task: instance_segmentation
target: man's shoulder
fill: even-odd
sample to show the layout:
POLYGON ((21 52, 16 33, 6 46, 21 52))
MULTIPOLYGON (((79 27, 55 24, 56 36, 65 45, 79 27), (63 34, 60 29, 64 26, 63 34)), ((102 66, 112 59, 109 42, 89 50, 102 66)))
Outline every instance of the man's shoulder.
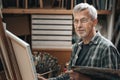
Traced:
POLYGON ((114 46, 112 42, 108 39, 102 36, 99 38, 98 44, 106 47, 114 46))

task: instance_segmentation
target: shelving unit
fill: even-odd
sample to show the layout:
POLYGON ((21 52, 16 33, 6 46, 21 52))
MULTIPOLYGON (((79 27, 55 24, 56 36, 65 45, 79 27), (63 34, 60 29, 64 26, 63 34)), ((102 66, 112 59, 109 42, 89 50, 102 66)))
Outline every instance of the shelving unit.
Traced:
POLYGON ((2 9, 2 12, 6 14, 72 14, 72 10, 60 9, 2 9))

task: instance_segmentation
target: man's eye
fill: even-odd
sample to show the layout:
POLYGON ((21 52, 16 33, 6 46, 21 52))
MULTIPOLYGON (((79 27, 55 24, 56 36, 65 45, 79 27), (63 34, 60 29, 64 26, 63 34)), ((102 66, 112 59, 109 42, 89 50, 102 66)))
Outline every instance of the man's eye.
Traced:
POLYGON ((74 23, 78 23, 78 20, 74 20, 74 23))
POLYGON ((81 22, 84 23, 88 21, 88 20, 84 18, 85 19, 81 19, 81 22))

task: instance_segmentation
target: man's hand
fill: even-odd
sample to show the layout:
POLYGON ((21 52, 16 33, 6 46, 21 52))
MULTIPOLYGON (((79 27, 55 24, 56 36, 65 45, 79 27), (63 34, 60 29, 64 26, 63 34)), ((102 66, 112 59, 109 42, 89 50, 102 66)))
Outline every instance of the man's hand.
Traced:
POLYGON ((38 79, 39 80, 49 80, 39 75, 37 75, 38 79))
POLYGON ((68 71, 65 72, 68 73, 70 76, 70 80, 91 80, 89 77, 84 75, 77 72, 75 72, 72 70, 68 71))

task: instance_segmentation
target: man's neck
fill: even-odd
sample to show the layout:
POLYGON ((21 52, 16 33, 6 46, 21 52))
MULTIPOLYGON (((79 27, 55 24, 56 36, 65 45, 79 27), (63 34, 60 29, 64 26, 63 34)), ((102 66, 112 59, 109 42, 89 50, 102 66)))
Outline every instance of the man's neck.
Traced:
POLYGON ((82 39, 84 44, 89 44, 91 40, 96 34, 96 32, 94 31, 92 32, 86 37, 82 39))

